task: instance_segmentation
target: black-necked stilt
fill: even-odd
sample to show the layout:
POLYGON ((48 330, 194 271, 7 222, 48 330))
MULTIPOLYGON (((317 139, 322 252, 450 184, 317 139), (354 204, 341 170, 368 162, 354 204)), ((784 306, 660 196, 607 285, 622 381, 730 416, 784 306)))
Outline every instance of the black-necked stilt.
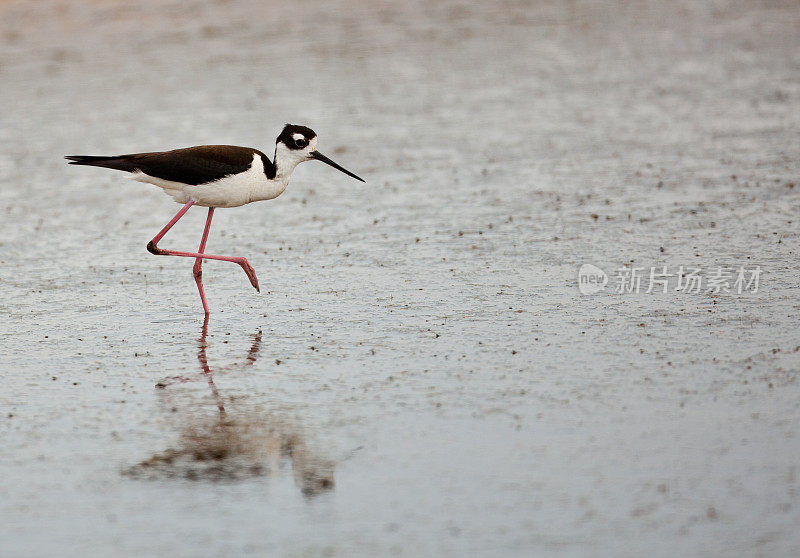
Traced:
POLYGON ((273 199, 280 195, 287 186, 292 172, 299 163, 314 159, 322 161, 352 177, 364 182, 361 178, 316 151, 317 135, 309 127, 287 124, 277 139, 273 163, 263 152, 252 148, 223 145, 207 145, 161 152, 141 153, 116 156, 66 156, 71 164, 95 166, 130 172, 134 180, 154 184, 160 187, 176 201, 184 205, 168 224, 148 243, 147 248, 153 254, 196 258, 193 270, 205 313, 209 311, 202 283, 202 259, 212 259, 237 263, 243 268, 254 288, 259 289, 255 271, 245 258, 204 254, 211 221, 215 208, 238 207, 252 202, 273 199), (209 208, 202 239, 197 253, 159 249, 156 244, 194 204, 209 208))

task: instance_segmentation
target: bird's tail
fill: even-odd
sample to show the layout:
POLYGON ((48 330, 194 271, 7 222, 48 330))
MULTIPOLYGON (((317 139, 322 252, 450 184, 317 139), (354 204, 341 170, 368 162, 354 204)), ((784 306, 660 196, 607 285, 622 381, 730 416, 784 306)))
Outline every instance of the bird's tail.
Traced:
POLYGON ((71 165, 83 165, 101 167, 132 172, 136 169, 127 156, 65 156, 65 159, 69 160, 71 165))

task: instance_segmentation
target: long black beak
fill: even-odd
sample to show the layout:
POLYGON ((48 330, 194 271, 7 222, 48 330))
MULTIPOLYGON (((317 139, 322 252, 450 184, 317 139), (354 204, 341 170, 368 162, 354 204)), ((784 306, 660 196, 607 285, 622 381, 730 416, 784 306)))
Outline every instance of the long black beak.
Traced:
POLYGON ((312 151, 309 155, 313 158, 321 161, 360 181, 365 182, 363 179, 339 165, 326 156, 317 151, 312 151))

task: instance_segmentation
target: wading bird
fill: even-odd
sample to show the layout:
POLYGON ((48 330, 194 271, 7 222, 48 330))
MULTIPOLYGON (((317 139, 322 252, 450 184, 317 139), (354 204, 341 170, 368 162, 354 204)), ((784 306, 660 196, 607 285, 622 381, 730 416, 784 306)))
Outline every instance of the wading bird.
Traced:
POLYGON ((65 156, 71 164, 101 167, 130 172, 133 180, 154 184, 161 188, 183 207, 147 245, 147 250, 153 254, 195 258, 193 272, 205 313, 210 313, 202 283, 202 259, 210 259, 233 262, 241 266, 255 289, 260 290, 254 269, 245 258, 205 254, 205 246, 215 208, 238 207, 252 202, 274 199, 286 189, 292 172, 300 162, 317 159, 360 181, 365 181, 316 150, 317 134, 308 127, 287 124, 277 139, 273 162, 258 149, 224 145, 206 145, 161 152, 141 153, 116 156, 65 156), (161 249, 156 244, 193 205, 208 207, 206 222, 198 252, 184 252, 161 249))

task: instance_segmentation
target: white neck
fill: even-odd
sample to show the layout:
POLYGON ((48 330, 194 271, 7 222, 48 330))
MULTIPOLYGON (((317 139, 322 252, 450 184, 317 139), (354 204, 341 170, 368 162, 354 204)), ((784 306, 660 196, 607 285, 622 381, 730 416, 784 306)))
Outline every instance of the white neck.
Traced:
POLYGON ((269 180, 265 176, 263 161, 259 155, 255 153, 252 165, 247 174, 252 178, 249 184, 249 197, 248 202, 267 200, 272 199, 280 195, 285 189, 288 183, 288 174, 285 180, 278 180, 277 174, 275 179, 269 180))
POLYGON ((299 163, 307 160, 306 154, 298 150, 290 150, 282 143, 277 143, 274 158, 276 173, 275 179, 283 183, 288 184, 290 176, 299 163))

